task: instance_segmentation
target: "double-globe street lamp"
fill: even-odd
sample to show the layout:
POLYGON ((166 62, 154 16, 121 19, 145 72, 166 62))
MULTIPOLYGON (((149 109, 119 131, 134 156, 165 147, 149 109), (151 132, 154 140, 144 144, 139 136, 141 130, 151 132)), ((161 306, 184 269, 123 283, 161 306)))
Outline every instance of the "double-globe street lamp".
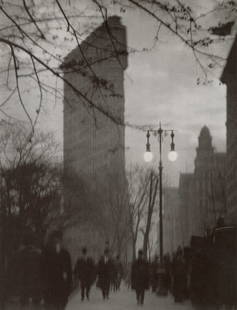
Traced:
POLYGON ((147 139, 146 147, 146 151, 144 154, 144 159, 147 163, 148 162, 152 161, 153 157, 153 155, 151 151, 150 138, 150 132, 151 132, 156 136, 158 136, 159 150, 159 223, 160 221, 159 230, 160 232, 159 237, 160 259, 161 266, 163 263, 163 218, 162 214, 163 210, 163 194, 162 175, 163 171, 162 154, 162 146, 163 138, 168 134, 166 133, 170 133, 171 141, 171 145, 170 143, 171 148, 170 152, 168 154, 168 159, 173 162, 177 159, 178 155, 176 151, 175 152, 174 135, 174 130, 172 129, 168 129, 163 130, 160 123, 158 130, 148 130, 146 135, 147 139))

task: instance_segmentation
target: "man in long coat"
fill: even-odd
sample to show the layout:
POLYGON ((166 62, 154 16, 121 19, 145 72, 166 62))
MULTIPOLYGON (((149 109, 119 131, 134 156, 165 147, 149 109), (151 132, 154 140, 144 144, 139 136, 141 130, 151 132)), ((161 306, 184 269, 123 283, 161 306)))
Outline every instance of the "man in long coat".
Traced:
POLYGON ((87 249, 85 246, 82 250, 82 256, 78 259, 76 263, 74 272, 76 280, 80 280, 81 294, 81 300, 83 301, 85 297, 89 300, 90 289, 92 285, 95 280, 96 275, 95 266, 93 259, 91 257, 87 256, 87 249))
POLYGON ((145 291, 149 288, 149 269, 147 261, 144 259, 142 250, 139 250, 138 255, 138 259, 133 262, 132 266, 131 281, 132 287, 136 292, 137 303, 142 306, 144 302, 145 291))
POLYGON ((72 284, 72 280, 71 261, 70 256, 67 250, 62 247, 62 236, 60 232, 54 232, 51 237, 51 243, 48 248, 44 252, 42 265, 45 283, 45 297, 47 306, 51 309, 63 310, 66 306, 71 289, 72 284))
POLYGON ((114 262, 114 268, 115 272, 113 273, 115 273, 114 277, 115 277, 114 287, 115 291, 119 290, 120 289, 121 281, 123 277, 123 265, 120 259, 120 256, 118 255, 117 254, 116 259, 114 262))
POLYGON ((101 288, 103 299, 108 299, 109 297, 109 293, 111 285, 113 273, 113 263, 110 257, 109 256, 109 250, 107 249, 105 249, 104 254, 101 258, 98 264, 98 268, 97 273, 98 271, 98 276, 97 287, 101 288))

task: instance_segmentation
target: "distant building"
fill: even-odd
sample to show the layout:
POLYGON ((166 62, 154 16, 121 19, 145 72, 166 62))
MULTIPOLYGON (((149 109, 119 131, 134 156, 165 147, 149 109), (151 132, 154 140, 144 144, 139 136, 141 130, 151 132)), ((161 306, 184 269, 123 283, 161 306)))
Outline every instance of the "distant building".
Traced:
POLYGON ((233 223, 237 224, 237 36, 236 36, 228 57, 227 62, 223 71, 221 78, 222 83, 225 83, 227 88, 226 98, 227 102, 227 119, 226 123, 227 131, 227 203, 228 215, 227 220, 233 223))
POLYGON ((184 173, 180 174, 179 187, 179 197, 178 214, 180 226, 177 231, 181 231, 180 244, 182 246, 186 246, 190 244, 190 239, 192 235, 203 236, 210 232, 216 225, 219 218, 225 216, 227 211, 226 182, 226 153, 216 153, 212 144, 212 138, 209 130, 207 126, 205 126, 201 129, 198 141, 198 146, 196 150, 196 153, 194 173, 184 173))
MULTIPOLYGON (((127 67, 127 51, 126 28, 122 25, 119 16, 112 16, 105 22, 91 33, 86 40, 67 55, 62 66, 65 80, 64 87, 64 168, 66 177, 64 198, 65 210, 75 210, 71 219, 68 230, 68 239, 75 251, 75 239, 77 239, 77 248, 86 244, 91 248, 94 255, 98 255, 102 253, 106 242, 112 245, 115 226, 110 222, 112 206, 108 202, 112 203, 113 197, 109 197, 113 190, 126 194, 125 161, 125 139, 124 116, 125 105, 124 92, 124 71, 127 67), (97 221, 103 221, 103 215, 107 220, 99 226, 97 221)), ((121 201, 126 199, 120 197, 121 201)), ((121 210, 121 217, 124 217, 121 210)))
POLYGON ((176 246, 183 246, 188 245, 190 240, 190 236, 192 235, 194 230, 193 223, 193 219, 195 218, 195 214, 196 210, 194 206, 195 202, 194 193, 193 195, 194 189, 194 175, 190 173, 180 173, 178 193, 179 195, 178 215, 179 223, 178 231, 180 231, 180 237, 179 242, 176 246))
POLYGON ((215 153, 212 143, 212 138, 209 130, 207 126, 204 126, 201 131, 199 137, 199 144, 197 149, 197 153, 195 161, 195 167, 194 176, 195 182, 196 202, 195 206, 197 214, 194 224, 196 226, 196 232, 200 235, 202 235, 215 226, 219 217, 226 215, 226 153, 215 153), (197 221, 199 218, 199 224, 197 221))

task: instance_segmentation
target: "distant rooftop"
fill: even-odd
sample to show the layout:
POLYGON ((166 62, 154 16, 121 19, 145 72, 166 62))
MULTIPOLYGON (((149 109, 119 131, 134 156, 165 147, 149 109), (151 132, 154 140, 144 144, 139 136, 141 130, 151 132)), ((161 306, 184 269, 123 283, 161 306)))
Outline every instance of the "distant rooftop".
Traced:
POLYGON ((200 132, 200 136, 205 137, 203 136, 207 137, 211 137, 210 131, 208 127, 206 126, 207 125, 203 126, 200 132))

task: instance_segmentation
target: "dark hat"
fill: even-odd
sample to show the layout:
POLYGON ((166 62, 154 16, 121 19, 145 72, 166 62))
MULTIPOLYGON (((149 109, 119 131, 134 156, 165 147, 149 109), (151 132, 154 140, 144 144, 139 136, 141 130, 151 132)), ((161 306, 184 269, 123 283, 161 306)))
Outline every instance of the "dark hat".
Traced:
POLYGON ((82 247, 82 252, 83 254, 87 254, 87 248, 86 247, 82 247))
POLYGON ((108 255, 109 253, 109 248, 106 247, 104 251, 104 255, 108 255))

